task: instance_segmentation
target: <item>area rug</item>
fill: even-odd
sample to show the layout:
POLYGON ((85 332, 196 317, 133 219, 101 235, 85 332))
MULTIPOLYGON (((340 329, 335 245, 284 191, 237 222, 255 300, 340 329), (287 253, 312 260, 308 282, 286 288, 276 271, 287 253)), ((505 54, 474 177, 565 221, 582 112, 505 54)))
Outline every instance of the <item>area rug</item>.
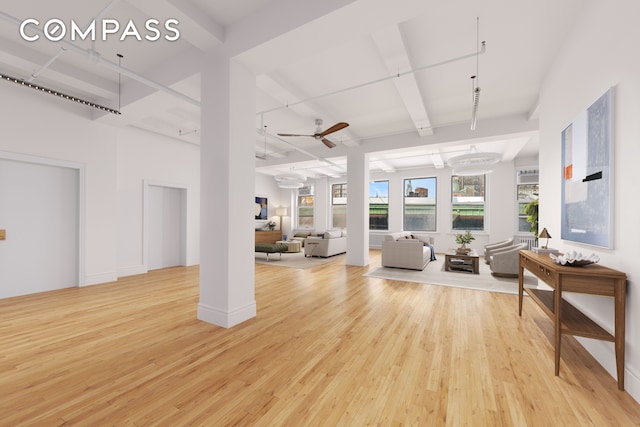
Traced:
MULTIPOLYGON (((439 254, 438 259, 429 263, 423 271, 410 270, 397 268, 381 267, 368 272, 363 276, 385 279, 428 284, 464 288, 501 293, 518 294, 518 278, 510 278, 496 277, 492 275, 489 266, 485 264, 482 258, 480 260, 479 274, 473 274, 465 272, 449 272, 444 270, 444 255, 439 254)), ((532 288, 537 288, 537 279, 525 271, 524 282, 525 287, 532 288)))
POLYGON ((282 253, 282 258, 277 254, 269 254, 269 260, 267 261, 266 253, 255 253, 255 260, 256 264, 262 264, 271 266, 284 267, 303 269, 310 268, 340 259, 340 260, 344 260, 346 254, 336 255, 328 258, 314 257, 304 257, 304 252, 299 252, 297 253, 282 253))

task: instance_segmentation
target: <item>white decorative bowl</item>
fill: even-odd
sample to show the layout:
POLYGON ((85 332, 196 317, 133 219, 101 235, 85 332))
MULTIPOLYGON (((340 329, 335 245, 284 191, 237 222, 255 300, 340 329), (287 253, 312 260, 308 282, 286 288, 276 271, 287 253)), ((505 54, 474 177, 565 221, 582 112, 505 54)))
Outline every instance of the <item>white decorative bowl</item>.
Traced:
POLYGON ((553 259, 555 263, 562 265, 569 266, 582 266, 591 264, 599 262, 599 257, 595 254, 592 253, 589 257, 575 251, 571 251, 561 256, 550 253, 549 256, 553 259))

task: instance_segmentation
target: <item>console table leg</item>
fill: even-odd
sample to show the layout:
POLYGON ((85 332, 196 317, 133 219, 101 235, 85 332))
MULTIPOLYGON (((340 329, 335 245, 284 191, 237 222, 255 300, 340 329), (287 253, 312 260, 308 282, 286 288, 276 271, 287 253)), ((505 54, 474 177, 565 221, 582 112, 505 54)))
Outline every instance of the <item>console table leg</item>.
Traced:
POLYGON ((618 387, 619 390, 624 390, 624 377, 625 345, 625 327, 626 309, 625 305, 626 295, 626 279, 625 281, 621 281, 615 289, 615 330, 614 334, 615 342, 616 364, 617 371, 618 387))
POLYGON ((555 323, 554 327, 555 331, 555 375, 558 376, 560 368, 561 341, 562 315, 561 311, 562 307, 562 284, 560 279, 557 287, 554 291, 554 305, 555 323))
POLYGON ((523 296, 524 287, 523 284, 524 268, 521 264, 519 267, 519 316, 522 316, 523 296))

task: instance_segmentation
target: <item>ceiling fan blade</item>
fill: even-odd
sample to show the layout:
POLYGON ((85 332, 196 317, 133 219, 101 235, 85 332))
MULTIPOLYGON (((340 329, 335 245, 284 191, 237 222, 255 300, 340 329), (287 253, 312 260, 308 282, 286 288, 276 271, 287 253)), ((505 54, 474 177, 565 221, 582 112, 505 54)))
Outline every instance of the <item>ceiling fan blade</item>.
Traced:
POLYGON ((280 136, 291 137, 299 137, 303 136, 310 137, 315 137, 314 135, 310 135, 296 134, 289 134, 279 133, 276 135, 280 136))
POLYGON ((323 137, 327 135, 345 128, 349 126, 349 124, 345 122, 340 122, 336 124, 316 135, 323 137))
POLYGON ((322 138, 321 140, 328 148, 332 148, 336 146, 336 144, 329 140, 325 138, 322 138))

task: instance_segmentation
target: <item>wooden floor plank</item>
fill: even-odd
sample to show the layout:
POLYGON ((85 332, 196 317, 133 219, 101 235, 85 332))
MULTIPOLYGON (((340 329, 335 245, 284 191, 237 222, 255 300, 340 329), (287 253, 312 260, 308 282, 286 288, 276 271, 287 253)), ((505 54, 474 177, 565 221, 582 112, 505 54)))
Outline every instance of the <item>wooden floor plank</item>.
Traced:
POLYGON ((344 266, 344 259, 303 270, 256 264, 257 317, 228 330, 196 320, 198 267, 173 268, 121 279, 113 283, 0 300, 0 426, 113 425, 123 426, 228 425, 277 426, 378 425, 433 426, 530 426, 547 425, 551 419, 558 425, 640 426, 640 407, 572 337, 563 338, 561 376, 553 376, 552 324, 537 306, 526 299, 522 318, 517 315, 518 296, 362 277, 370 269, 379 266, 381 253, 372 249, 370 267, 344 266))

